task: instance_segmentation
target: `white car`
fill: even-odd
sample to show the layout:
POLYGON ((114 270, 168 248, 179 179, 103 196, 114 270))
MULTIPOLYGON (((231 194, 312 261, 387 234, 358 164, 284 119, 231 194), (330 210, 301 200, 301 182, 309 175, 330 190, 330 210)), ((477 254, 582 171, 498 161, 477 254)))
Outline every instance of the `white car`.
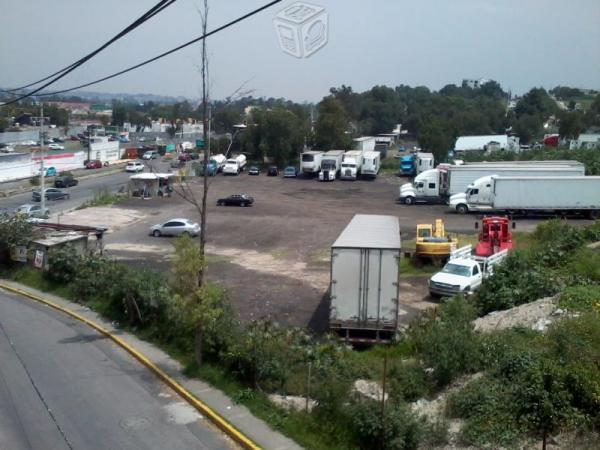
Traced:
POLYGON ((138 161, 133 161, 135 162, 131 162, 127 163, 126 168, 126 172, 140 172, 144 170, 144 164, 138 161))
POLYGON ((142 159, 146 160, 150 160, 155 159, 158 157, 158 153, 155 151, 147 151, 143 154, 142 159))
POLYGON ((156 224, 150 228, 150 235, 155 237, 166 236, 178 236, 186 234, 190 236, 197 236, 200 231, 200 225, 188 219, 182 218, 174 218, 162 224, 156 224))
POLYGON ((65 148, 64 146, 56 143, 50 143, 52 144, 48 144, 48 148, 54 150, 64 150, 65 148))
POLYGON ((432 297, 441 297, 439 296, 451 297, 460 293, 468 295, 472 293, 480 287, 483 279, 483 275, 479 264, 474 259, 458 258, 450 260, 441 271, 435 274, 429 281, 429 292, 432 297))

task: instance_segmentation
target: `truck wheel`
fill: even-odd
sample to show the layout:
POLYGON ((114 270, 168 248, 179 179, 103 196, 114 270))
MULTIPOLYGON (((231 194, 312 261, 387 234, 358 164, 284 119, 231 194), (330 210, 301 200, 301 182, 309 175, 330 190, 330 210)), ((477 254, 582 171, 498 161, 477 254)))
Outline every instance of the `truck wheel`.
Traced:
POLYGON ((465 214, 468 212, 468 208, 467 205, 462 204, 458 204, 460 205, 457 205, 456 210, 459 214, 465 214))
POLYGON ((414 198, 409 196, 404 199, 404 203, 407 205, 412 205, 414 202, 414 198))

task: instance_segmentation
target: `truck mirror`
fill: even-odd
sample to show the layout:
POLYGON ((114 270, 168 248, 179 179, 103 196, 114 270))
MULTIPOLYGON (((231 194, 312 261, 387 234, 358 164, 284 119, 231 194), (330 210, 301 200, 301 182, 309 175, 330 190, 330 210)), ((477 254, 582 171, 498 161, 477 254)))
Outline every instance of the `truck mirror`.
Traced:
POLYGON ((475 229, 478 229, 479 227, 479 223, 477 222, 475 222, 475 229))

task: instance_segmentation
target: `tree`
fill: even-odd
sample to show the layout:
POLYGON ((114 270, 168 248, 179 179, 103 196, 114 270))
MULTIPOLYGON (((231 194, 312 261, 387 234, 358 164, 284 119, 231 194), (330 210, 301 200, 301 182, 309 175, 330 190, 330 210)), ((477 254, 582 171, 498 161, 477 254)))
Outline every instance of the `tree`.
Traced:
POLYGON ((31 236, 32 230, 32 225, 28 223, 25 216, 21 215, 12 216, 7 213, 0 213, 0 261, 8 258, 10 249, 15 246, 19 246, 26 245, 31 236))
POLYGON ((577 139, 579 135, 583 130, 583 121, 582 114, 576 110, 572 112, 564 112, 560 114, 559 119, 559 134, 561 138, 577 139))
POLYGON ((454 137, 446 125, 445 127, 441 121, 432 119, 423 125, 418 135, 418 140, 420 147, 433 153, 436 161, 440 162, 446 160, 448 153, 454 146, 455 135, 454 137))
POLYGON ((340 101, 333 97, 327 96, 319 103, 318 108, 319 115, 315 127, 315 143, 317 148, 325 150, 332 149, 348 149, 351 145, 351 137, 346 133, 348 126, 348 122, 346 113, 340 101))

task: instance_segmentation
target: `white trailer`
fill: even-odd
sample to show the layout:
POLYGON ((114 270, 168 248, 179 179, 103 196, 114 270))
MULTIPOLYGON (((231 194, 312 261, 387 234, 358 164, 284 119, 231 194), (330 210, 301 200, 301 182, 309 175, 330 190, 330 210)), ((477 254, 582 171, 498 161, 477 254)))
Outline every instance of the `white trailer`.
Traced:
POLYGON ((246 156, 242 154, 230 159, 226 160, 223 169, 223 173, 225 174, 238 175, 242 171, 246 164, 246 156))
POLYGON ((371 136, 364 136, 357 138, 353 139, 354 145, 356 150, 369 151, 373 151, 375 148, 376 142, 376 138, 371 136))
POLYGON ((345 153, 343 157, 341 168, 340 177, 342 179, 352 180, 356 180, 360 174, 362 168, 363 150, 353 150, 345 153))
POLYGON ((362 177, 366 177, 375 178, 379 172, 380 166, 380 152, 374 151, 363 152, 362 166, 361 171, 362 177))
POLYGON ((306 151, 301 154, 301 169, 302 173, 307 174, 314 174, 318 173, 321 169, 321 163, 324 152, 320 151, 306 151))
POLYGON ((330 292, 331 298, 330 321, 330 329, 344 339, 359 342, 385 342, 392 338, 398 327, 399 261, 401 254, 401 241, 398 217, 378 215, 355 215, 331 247, 331 277, 330 292))
POLYGON ((321 164, 321 170, 319 173, 319 181, 332 181, 336 179, 340 171, 344 153, 346 153, 342 150, 330 150, 322 155, 321 164))
POLYGON ((465 213, 471 211, 494 212, 505 212, 511 214, 525 214, 529 212, 559 214, 584 214, 593 219, 600 217, 600 176, 546 177, 509 177, 487 176, 477 180, 470 186, 462 197, 456 196, 452 197, 449 204, 450 209, 460 213, 465 213))
POLYGON ((405 204, 422 203, 443 203, 457 195, 463 195, 469 185, 479 178, 492 175, 505 176, 575 176, 584 175, 585 171, 584 165, 575 161, 558 161, 548 164, 544 161, 531 161, 527 163, 521 162, 515 164, 511 162, 505 163, 483 163, 459 165, 440 164, 437 168, 424 171, 416 176, 412 183, 407 183, 399 187, 399 200, 405 204))

